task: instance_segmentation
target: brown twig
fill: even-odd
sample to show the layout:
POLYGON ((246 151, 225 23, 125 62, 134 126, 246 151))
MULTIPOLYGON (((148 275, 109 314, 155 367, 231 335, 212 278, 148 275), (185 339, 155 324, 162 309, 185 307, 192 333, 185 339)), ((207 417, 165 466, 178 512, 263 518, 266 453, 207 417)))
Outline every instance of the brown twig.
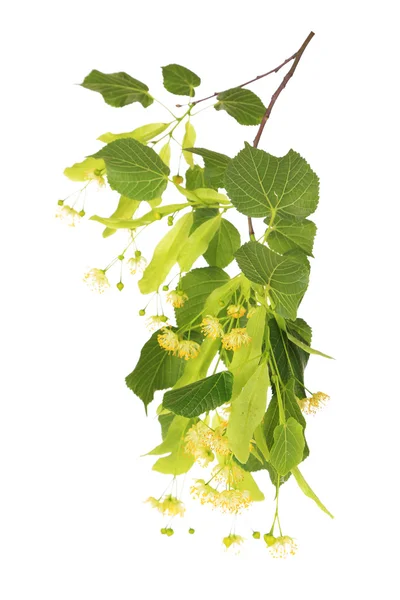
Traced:
MULTIPOLYGON (((259 75, 252 79, 242 84, 234 87, 242 88, 252 83, 273 73, 277 72, 287 64, 287 63, 296 58, 297 52, 294 54, 277 67, 261 75, 259 75)), ((207 97, 189 103, 193 106, 199 103, 210 99, 215 97, 219 95, 222 91, 216 92, 207 97)), ((187 105, 176 104, 176 107, 180 108, 187 105)))
MULTIPOLYGON (((298 51, 296 52, 294 61, 290 69, 283 79, 280 85, 271 97, 271 100, 265 112, 256 135, 253 142, 253 147, 257 148, 262 134, 274 106, 280 94, 286 86, 288 82, 293 75, 301 58, 301 57, 309 43, 314 36, 314 32, 310 32, 310 33, 298 51)), ((252 221, 250 217, 248 217, 248 221, 249 235, 251 240, 254 240, 254 231, 252 221)))

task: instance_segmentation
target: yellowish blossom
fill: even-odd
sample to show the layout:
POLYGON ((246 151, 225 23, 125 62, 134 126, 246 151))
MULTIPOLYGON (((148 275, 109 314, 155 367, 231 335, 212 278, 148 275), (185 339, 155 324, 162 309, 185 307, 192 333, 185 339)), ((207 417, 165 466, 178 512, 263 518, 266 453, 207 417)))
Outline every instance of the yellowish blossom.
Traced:
POLYGON ((81 216, 75 209, 68 205, 63 204, 58 207, 56 217, 71 227, 75 227, 79 222, 81 220, 81 216))
POLYGON ((241 536, 235 534, 231 534, 228 536, 224 537, 222 541, 226 548, 227 549, 234 545, 239 545, 243 543, 245 539, 241 536))
POLYGON ((133 276, 137 273, 141 273, 143 272, 147 265, 147 260, 142 256, 141 255, 137 256, 135 255, 127 260, 127 264, 130 272, 133 276))
POLYGON ((177 308, 181 308, 185 303, 188 298, 188 296, 184 293, 182 292, 172 291, 167 294, 167 302, 169 302, 173 307, 177 308))
POLYGON ((90 289, 99 293, 102 293, 111 286, 104 270, 94 268, 86 272, 84 276, 84 282, 88 285, 90 289))
POLYGON ((105 180, 101 173, 102 172, 97 169, 89 169, 84 173, 84 177, 86 180, 90 180, 95 181, 98 183, 99 187, 101 187, 105 186, 105 180))
POLYGON ((246 308, 240 305, 231 305, 227 307, 227 312, 228 316, 235 318, 241 318, 246 312, 246 308))
POLYGON ((191 492, 195 498, 199 499, 201 504, 209 504, 225 513, 237 514, 249 507, 251 500, 250 495, 248 491, 242 491, 234 489, 226 489, 220 492, 202 480, 197 480, 195 485, 191 487, 191 492))
POLYGON ((249 344, 252 338, 248 334, 245 328, 233 328, 231 332, 224 335, 222 339, 222 344, 225 349, 234 351, 241 347, 241 346, 249 344))
POLYGON ((201 328, 204 335, 212 339, 216 339, 223 336, 224 332, 218 318, 208 315, 201 321, 201 328))
POLYGON ((175 332, 174 332, 168 327, 163 327, 161 331, 163 332, 157 336, 158 344, 164 349, 176 355, 180 344, 179 339, 175 332))
POLYGON ((146 321, 147 328, 151 331, 155 331, 163 327, 168 327, 168 324, 166 323, 167 319, 164 315, 157 315, 153 316, 150 316, 146 321))
POLYGON ((222 466, 217 464, 213 469, 212 474, 214 480, 220 482, 226 483, 228 486, 232 486, 244 480, 244 472, 236 463, 232 462, 233 463, 222 466))
POLYGON ((268 544, 271 555, 275 558, 285 558, 290 555, 294 555, 297 550, 297 545, 291 537, 287 536, 280 536, 282 537, 275 538, 275 542, 271 544, 268 544))
POLYGON ((181 340, 178 345, 177 354, 179 358, 184 358, 185 360, 189 360, 197 357, 199 353, 200 349, 200 345, 194 341, 188 340, 181 340))
POLYGON ((318 392, 309 397, 307 397, 302 399, 298 399, 298 403, 302 411, 303 412, 308 415, 315 415, 319 409, 326 405, 326 403, 330 398, 328 395, 322 392, 318 392))
POLYGON ((257 309, 257 307, 253 306, 248 310, 247 317, 249 319, 253 316, 254 316, 255 313, 257 309))
POLYGON ((192 426, 187 433, 185 437, 185 448, 186 452, 193 455, 199 464, 206 466, 215 459, 214 455, 210 448, 210 439, 213 432, 201 421, 192 426))
POLYGON ((158 500, 154 497, 150 497, 146 500, 152 507, 157 509, 163 514, 173 517, 178 515, 183 517, 186 509, 185 508, 183 502, 179 500, 175 497, 171 495, 166 495, 162 500, 158 500))

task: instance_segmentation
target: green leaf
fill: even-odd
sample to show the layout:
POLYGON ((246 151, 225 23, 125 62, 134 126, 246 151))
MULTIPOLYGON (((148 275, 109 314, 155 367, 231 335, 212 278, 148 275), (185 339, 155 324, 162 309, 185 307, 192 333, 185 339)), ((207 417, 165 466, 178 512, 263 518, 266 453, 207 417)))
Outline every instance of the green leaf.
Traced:
POLYGON ((223 268, 230 264, 234 257, 234 255, 240 246, 240 234, 234 225, 225 219, 221 219, 220 226, 208 246, 208 250, 204 253, 204 257, 210 266, 216 266, 223 268))
MULTIPOLYGON (((204 173, 204 177, 209 186, 219 188, 225 187, 225 173, 230 162, 231 158, 223 154, 202 148, 195 148, 185 148, 185 152, 190 152, 199 155, 203 157, 205 166, 204 173)), ((206 187, 204 186, 196 186, 199 187, 206 187)))
MULTIPOLYGON (((304 387, 304 372, 309 358, 309 354, 305 352, 287 338, 287 333, 280 329, 275 319, 270 319, 268 323, 269 325, 269 335, 271 347, 273 348, 274 355, 278 370, 284 384, 288 384, 293 378, 294 382, 294 394, 301 398, 306 395, 304 387)), ((306 323, 299 318, 294 322, 287 322, 287 327, 296 334, 297 338, 301 337, 304 341, 308 337, 307 341, 311 341, 311 332, 306 323), (297 333, 294 327, 297 327, 297 333), (301 336, 298 332, 301 331, 301 336)))
POLYGON ((192 227, 191 232, 192 233, 199 227, 204 223, 215 217, 219 215, 219 210, 216 208, 200 208, 194 210, 193 215, 194 218, 192 227))
POLYGON ((73 164, 72 167, 67 167, 64 171, 64 175, 74 182, 80 182, 87 181, 93 178, 95 171, 100 172, 105 169, 105 163, 103 159, 97 159, 92 157, 88 157, 84 161, 77 163, 73 164))
POLYGON ((144 345, 141 352, 139 360, 133 371, 125 379, 127 387, 133 391, 143 402, 147 413, 147 405, 153 400, 155 391, 165 389, 173 386, 182 374, 184 367, 184 360, 173 356, 160 347, 158 343, 157 338, 159 332, 155 332, 151 337, 144 345))
POLYGON ((140 127, 130 132, 115 134, 108 132, 104 134, 97 138, 98 140, 106 143, 110 143, 116 140, 120 139, 131 138, 145 144, 152 139, 166 130, 171 123, 152 123, 140 127))
POLYGON ((213 410, 230 400, 232 392, 233 377, 231 373, 226 370, 216 374, 180 388, 171 390, 164 395, 163 406, 176 414, 188 417, 193 417, 198 416, 208 411, 213 410))
MULTIPOLYGON (((306 428, 306 421, 297 402, 294 389, 295 381, 292 377, 281 391, 281 395, 286 419, 293 418, 302 426, 303 430, 306 428)), ((271 450, 274 440, 274 430, 279 424, 279 409, 277 396, 275 392, 270 401, 263 422, 263 429, 267 446, 271 450)), ((309 452, 307 444, 305 446, 303 458, 304 459, 308 456, 309 452)))
POLYGON ((179 328, 192 327, 200 323, 206 301, 212 292, 229 281, 229 277, 224 271, 217 267, 205 267, 192 270, 181 279, 181 288, 188 297, 183 307, 176 309, 175 313, 177 324, 179 328))
POLYGON ((163 474, 177 476, 188 472, 192 467, 195 461, 195 457, 185 451, 185 446, 182 442, 178 449, 167 456, 159 458, 153 466, 152 469, 163 474))
POLYGON ((316 495, 306 481, 298 468, 299 467, 293 467, 291 471, 297 482, 300 488, 306 496, 312 499, 319 507, 325 513, 332 518, 335 518, 330 512, 324 505, 316 495))
POLYGON ((193 264, 207 249, 210 242, 214 236, 220 225, 221 219, 220 214, 212 219, 206 221, 199 226, 190 236, 178 255, 178 262, 183 272, 189 271, 193 264))
POLYGON ((243 125, 256 125, 260 124, 266 110, 266 108, 258 96, 249 90, 240 87, 233 88, 218 94, 217 98, 218 102, 213 106, 217 110, 224 110, 239 123, 243 125))
POLYGON ((165 413, 163 413, 159 414, 158 419, 159 422, 161 427, 161 433, 163 441, 165 439, 172 421, 175 419, 175 415, 173 413, 165 411, 165 413))
POLYGON ((204 169, 198 165, 194 165, 193 168, 188 168, 185 174, 186 190, 192 191, 198 188, 202 188, 206 187, 204 172, 204 169))
MULTIPOLYGON (((196 132, 192 124, 188 120, 185 125, 185 133, 182 142, 182 148, 190 147, 194 145, 196 138, 196 132)), ((194 167, 194 163, 193 154, 184 150, 183 151, 183 156, 188 165, 192 168, 194 167)))
POLYGON ((303 427, 291 416, 286 423, 277 426, 274 431, 274 442, 270 454, 270 461, 280 476, 284 476, 302 461, 305 443, 303 431, 303 427))
POLYGON ((144 271, 142 279, 138 283, 141 294, 147 294, 157 291, 160 285, 162 284, 172 268, 176 263, 179 254, 183 245, 187 243, 190 231, 193 221, 193 217, 192 213, 188 213, 179 219, 175 224, 156 246, 151 262, 144 271))
POLYGON ((242 277, 240 275, 228 280, 225 284, 219 286, 207 297, 203 311, 203 317, 210 315, 213 316, 217 316, 221 310, 231 302, 232 296, 240 286, 242 281, 242 277))
POLYGON ((88 76, 86 76, 81 86, 87 89, 98 92, 102 95, 106 103, 114 107, 121 107, 136 102, 140 102, 145 108, 153 103, 153 98, 148 92, 149 88, 145 84, 123 72, 108 74, 103 73, 97 70, 92 70, 88 76))
POLYGON ((239 211, 248 216, 255 217, 264 217, 275 212, 284 218, 291 217, 304 218, 314 212, 318 203, 319 183, 318 178, 304 159, 297 153, 291 150, 282 158, 275 157, 246 143, 244 148, 230 163, 225 174, 225 187, 232 202, 239 211))
MULTIPOLYGON (((160 207, 156 206, 157 210, 152 210, 146 213, 139 218, 135 219, 120 218, 113 216, 106 218, 96 215, 94 215, 89 219, 103 224, 114 229, 135 229, 142 226, 147 225, 159 219, 163 216, 174 213, 190 206, 184 202, 179 204, 173 204, 165 205, 160 207)), ((141 202, 139 201, 126 198, 126 201, 130 200, 132 202, 141 202)))
POLYGON ((158 445, 143 456, 154 455, 162 455, 175 451, 182 442, 185 434, 188 428, 193 423, 190 419, 177 415, 173 415, 173 419, 169 426, 167 434, 161 444, 158 445))
MULTIPOLYGON (((139 206, 141 201, 131 199, 121 195, 116 209, 109 219, 131 219, 134 214, 139 206)), ((103 236, 105 239, 116 232, 116 228, 106 227, 103 232, 103 236)))
POLYGON ((169 141, 159 150, 159 155, 162 161, 169 167, 170 163, 171 155, 170 141, 169 141))
POLYGON ((164 87, 171 93, 177 95, 181 95, 193 97, 195 94, 194 88, 198 87, 202 80, 192 71, 178 64, 170 64, 162 68, 164 87))
POLYGON ((318 355, 325 358, 332 359, 334 358, 330 356, 312 348, 288 332, 287 331, 287 336, 289 340, 306 352, 310 354, 318 355))
POLYGON ((197 357, 186 362, 185 369, 182 376, 179 379, 174 386, 175 389, 185 386, 198 380, 206 377, 209 368, 219 348, 219 340, 214 340, 210 338, 205 338, 201 345, 199 353, 197 357))
POLYGON ((235 484, 235 488, 242 491, 248 491, 250 495, 251 501, 264 501, 265 497, 252 476, 249 472, 245 472, 243 479, 235 484))
POLYGON ((268 294, 276 306, 277 312, 286 318, 295 320, 298 306, 308 286, 309 272, 307 266, 297 261, 290 255, 280 256, 258 242, 248 242, 236 252, 236 259, 240 268, 246 277, 255 283, 266 285, 268 294))
MULTIPOLYGON (((299 220, 295 218, 283 218, 276 216, 272 223, 272 226, 267 230, 268 240, 268 244, 271 249, 282 254, 293 249, 303 251, 306 255, 312 256, 313 245, 317 229, 315 223, 307 219, 299 220)), ((270 223, 271 219, 266 218, 265 222, 270 223)))
POLYGON ((265 461, 270 461, 270 454, 265 438, 263 426, 263 423, 260 423, 254 431, 254 437, 257 447, 261 453, 262 457, 265 461))
POLYGON ((231 410, 227 432, 230 448, 241 463, 246 463, 249 457, 250 451, 249 445, 255 430, 262 420, 266 409, 267 396, 267 392, 269 385, 269 378, 268 365, 264 363, 257 367, 253 375, 246 383, 237 397, 232 401, 231 410))
POLYGON ((93 156, 97 158, 103 158, 106 164, 108 181, 111 188, 133 199, 150 200, 161 196, 167 185, 168 181, 169 169, 154 150, 133 139, 119 139, 105 146, 93 156))

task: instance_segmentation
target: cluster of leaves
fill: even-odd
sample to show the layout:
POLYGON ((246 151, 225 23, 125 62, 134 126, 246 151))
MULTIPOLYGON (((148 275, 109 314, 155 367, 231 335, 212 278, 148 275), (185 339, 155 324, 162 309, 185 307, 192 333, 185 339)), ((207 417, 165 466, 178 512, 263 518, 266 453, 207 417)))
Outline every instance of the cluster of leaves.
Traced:
MULTIPOLYGON (((176 325, 166 327, 178 339, 194 342, 196 350, 191 358, 160 345, 160 332, 156 331, 144 345, 135 368, 126 378, 126 384, 142 401, 146 409, 158 390, 166 390, 158 410, 163 442, 150 453, 161 456, 152 468, 174 476, 187 472, 196 460, 186 451, 183 442, 190 427, 199 422, 211 423, 210 418, 221 407, 230 411, 225 433, 231 457, 247 473, 266 470, 277 488, 293 474, 302 491, 328 513, 302 476, 297 466, 310 454, 305 436, 306 422, 299 402, 307 396, 304 380, 304 372, 310 353, 322 354, 311 348, 311 327, 296 314, 307 288, 316 227, 308 217, 318 208, 319 179, 304 159, 293 149, 280 158, 248 144, 234 157, 195 145, 196 133, 192 123, 195 100, 184 106, 183 114, 169 122, 145 124, 130 132, 102 134, 98 139, 105 144, 100 150, 64 172, 72 179, 80 181, 105 175, 110 187, 121 195, 118 205, 110 217, 95 216, 91 218, 104 225, 103 237, 107 237, 120 229, 130 231, 133 237, 156 221, 168 217, 169 232, 156 244, 152 258, 138 283, 141 294, 156 294, 167 287, 171 272, 177 268, 180 280, 175 291, 184 299, 175 308, 176 325), (262 237, 242 243, 240 233, 227 217, 232 209, 259 221, 256 229, 262 229, 262 237), (188 166, 185 177, 170 174, 171 150, 179 124, 185 127, 179 151, 188 166), (220 334, 208 337, 202 324, 208 317, 221 325, 220 334), (180 201, 164 205, 162 198, 167 186, 173 186, 180 201), (239 273, 232 278, 224 269, 235 260, 239 273), (228 346, 223 340, 235 331, 239 340, 228 346), (134 215, 146 202, 151 206, 140 217, 134 215), (240 313, 232 317, 229 306, 237 306, 240 313), (208 266, 195 266, 199 258, 208 266), (205 166, 194 163, 198 156, 205 166)), ((155 101, 146 84, 124 73, 105 74, 94 70, 84 80, 81 86, 100 93, 108 105, 120 107, 136 102, 147 108, 155 101)), ((251 91, 239 86, 218 94, 212 105, 217 111, 225 111, 239 123, 248 126, 260 124, 266 109, 262 101, 251 91)), ((193 98, 201 79, 187 68, 174 64, 162 68, 164 86, 168 92, 193 98)))

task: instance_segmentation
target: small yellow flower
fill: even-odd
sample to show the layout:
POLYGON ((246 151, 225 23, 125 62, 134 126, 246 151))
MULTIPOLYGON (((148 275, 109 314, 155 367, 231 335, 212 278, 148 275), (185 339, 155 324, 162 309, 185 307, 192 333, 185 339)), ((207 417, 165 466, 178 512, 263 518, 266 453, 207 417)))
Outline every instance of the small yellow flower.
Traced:
POLYGON ((149 330, 154 332, 155 331, 163 327, 168 327, 167 320, 167 318, 163 315, 154 315, 156 316, 151 316, 146 320, 146 324, 149 330))
POLYGON ((190 428, 185 437, 185 451, 194 456, 198 463, 205 467, 215 459, 214 455, 210 448, 210 435, 213 432, 202 422, 200 421, 190 428))
POLYGON ((173 307, 177 308, 181 308, 185 303, 188 298, 188 296, 184 293, 180 293, 176 291, 172 291, 167 294, 167 302, 169 302, 173 307))
POLYGON ((218 318, 208 315, 201 321, 201 327, 202 331, 205 336, 215 340, 216 339, 223 336, 224 332, 218 318))
POLYGON ((243 306, 239 305, 232 305, 228 306, 227 311, 228 316, 235 318, 239 318, 243 316, 246 312, 246 310, 243 306))
POLYGON ((69 226, 74 227, 80 222, 81 216, 75 209, 68 205, 62 204, 58 209, 56 214, 56 218, 58 218, 69 226))
POLYGON ((178 336, 171 329, 167 327, 163 327, 161 331, 163 332, 157 336, 158 344, 164 349, 176 355, 180 344, 178 336))
POLYGON ((318 392, 309 397, 307 397, 302 399, 298 399, 298 403, 302 411, 303 412, 308 415, 315 415, 319 409, 323 407, 330 398, 328 395, 322 392, 318 392))
POLYGON ((157 509, 163 514, 173 517, 178 515, 183 517, 186 509, 185 508, 183 502, 179 500, 175 497, 171 495, 167 495, 162 501, 158 500, 153 497, 149 497, 145 502, 149 502, 152 507, 157 509))
POLYGON ((234 489, 226 490, 221 492, 216 500, 215 506, 217 506, 222 512, 226 513, 230 513, 237 514, 248 508, 251 502, 250 495, 248 491, 242 491, 234 489))
POLYGON ((297 545, 291 537, 287 536, 282 536, 277 538, 276 538, 274 543, 268 544, 271 555, 275 558, 285 558, 289 555, 294 555, 297 550, 297 545))
POLYGON ((226 548, 227 549, 231 547, 233 545, 239 545, 243 543, 245 539, 241 536, 235 534, 231 534, 228 536, 224 537, 222 541, 226 548))
POLYGON ((142 273, 146 267, 147 265, 147 261, 140 253, 139 256, 134 256, 127 260, 127 264, 130 272, 133 276, 137 273, 142 273))
POLYGON ((222 421, 220 426, 216 427, 214 431, 212 432, 211 445, 212 448, 217 454, 226 456, 232 453, 229 447, 229 443, 228 439, 225 435, 228 423, 227 421, 222 421))
POLYGON ((93 268, 84 275, 84 281, 93 291, 97 291, 98 293, 102 293, 111 286, 104 270, 93 268))
POLYGON ((242 345, 246 345, 250 343, 251 339, 247 333, 246 328, 233 328, 230 333, 225 334, 222 338, 222 344, 225 349, 234 351, 241 347, 242 345))
POLYGON ((97 169, 90 169, 84 173, 84 176, 86 180, 90 180, 97 181, 97 182, 100 188, 101 187, 105 186, 105 182, 104 178, 101 174, 101 173, 102 172, 97 169))
POLYGON ((184 358, 185 360, 189 360, 197 357, 199 353, 200 349, 200 345, 192 340, 187 340, 180 341, 178 346, 177 353, 179 358, 184 358))
POLYGON ((233 486, 240 482, 244 480, 244 472, 236 463, 232 462, 233 463, 223 466, 217 465, 213 468, 212 475, 214 480, 224 483, 228 484, 228 486, 233 486))

